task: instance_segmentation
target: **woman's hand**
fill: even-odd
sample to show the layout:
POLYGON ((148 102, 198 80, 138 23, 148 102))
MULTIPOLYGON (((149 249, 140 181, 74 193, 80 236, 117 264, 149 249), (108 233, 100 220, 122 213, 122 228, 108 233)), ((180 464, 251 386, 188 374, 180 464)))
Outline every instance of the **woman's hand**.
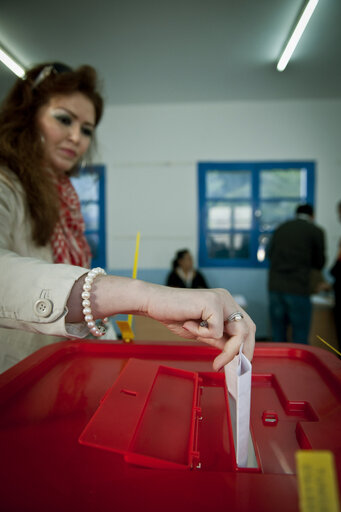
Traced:
MULTIPOLYGON (((219 370, 237 355, 242 344, 245 356, 251 361, 253 356, 255 341, 255 325, 249 316, 236 302, 228 291, 223 289, 202 289, 198 290, 173 288, 144 282, 127 278, 112 276, 98 276, 93 283, 90 300, 93 315, 95 319, 122 313, 130 313, 148 316, 161 322, 169 328, 175 334, 207 343, 223 351, 214 360, 213 366, 215 370, 219 370), (244 316, 240 321, 228 321, 228 316, 238 311, 244 316), (204 320, 208 326, 200 325, 204 320)), ((75 283, 71 291, 67 306, 69 311, 66 320, 70 322, 78 322, 83 320, 81 301, 81 293, 84 280, 84 276, 75 283)))
POLYGON ((243 352, 251 362, 254 350, 256 326, 244 310, 239 306, 228 291, 223 289, 193 290, 153 286, 150 292, 144 313, 166 325, 171 331, 180 336, 198 340, 209 344, 222 350, 221 354, 216 358, 213 365, 215 370, 219 370, 239 353, 240 347, 243 343, 243 352), (239 321, 227 321, 228 317, 239 310, 244 317, 239 321), (200 325, 202 321, 207 321, 207 327, 200 325))

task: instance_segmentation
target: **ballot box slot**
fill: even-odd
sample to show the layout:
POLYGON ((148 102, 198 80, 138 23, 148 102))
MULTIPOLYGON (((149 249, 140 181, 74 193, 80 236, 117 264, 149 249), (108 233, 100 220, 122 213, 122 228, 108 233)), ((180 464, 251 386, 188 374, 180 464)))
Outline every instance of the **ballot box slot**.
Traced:
POLYGON ((250 431, 247 467, 238 468, 236 463, 235 446, 235 442, 233 430, 233 402, 230 403, 228 391, 226 387, 224 374, 213 372, 199 372, 199 377, 201 381, 201 390, 200 405, 202 413, 202 419, 199 424, 198 442, 200 455, 201 471, 249 472, 260 472, 261 470, 258 452, 253 439, 252 428, 252 424, 250 431))

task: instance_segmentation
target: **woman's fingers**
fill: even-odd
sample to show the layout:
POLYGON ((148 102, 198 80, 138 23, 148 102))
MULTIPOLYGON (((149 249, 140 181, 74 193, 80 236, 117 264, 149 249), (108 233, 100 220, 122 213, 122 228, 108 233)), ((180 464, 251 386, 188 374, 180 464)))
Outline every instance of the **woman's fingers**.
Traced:
POLYGON ((250 362, 252 361, 254 352, 255 342, 255 334, 254 336, 255 330, 254 328, 254 332, 253 334, 249 334, 245 340, 244 343, 243 348, 243 352, 244 354, 250 362))
POLYGON ((216 371, 220 370, 228 363, 239 353, 241 345, 243 345, 243 354, 251 361, 253 357, 255 334, 255 326, 251 319, 249 323, 247 319, 244 325, 238 322, 238 326, 232 326, 228 325, 228 330, 233 332, 229 338, 225 343, 221 353, 214 361, 213 366, 216 371))
POLYGON ((237 336, 241 341, 239 345, 243 344, 243 352, 246 357, 251 361, 252 361, 255 343, 255 338, 256 326, 247 313, 243 310, 243 319, 239 321, 225 322, 225 332, 232 337, 237 336))
POLYGON ((223 317, 221 317, 220 321, 211 322, 207 322, 207 326, 201 324, 204 322, 198 321, 189 320, 183 323, 183 328, 189 332, 196 338, 202 337, 205 342, 207 338, 215 339, 219 339, 223 337, 224 325, 223 321, 223 317))
POLYGON ((242 343, 240 337, 236 336, 233 336, 226 342, 221 353, 216 357, 213 363, 213 367, 215 371, 219 371, 227 364, 233 360, 233 359, 239 352, 241 344, 242 343))
POLYGON ((222 369, 224 365, 230 362, 239 352, 241 346, 243 343, 243 354, 251 361, 253 356, 255 333, 255 325, 249 316, 243 311, 244 318, 239 321, 224 322, 222 327, 218 328, 211 325, 207 321, 207 326, 201 325, 196 321, 188 321, 184 323, 183 327, 195 338, 199 341, 202 341, 222 350, 222 352, 214 361, 213 366, 216 371, 222 369), (222 330, 224 330, 223 336, 220 336, 222 330))

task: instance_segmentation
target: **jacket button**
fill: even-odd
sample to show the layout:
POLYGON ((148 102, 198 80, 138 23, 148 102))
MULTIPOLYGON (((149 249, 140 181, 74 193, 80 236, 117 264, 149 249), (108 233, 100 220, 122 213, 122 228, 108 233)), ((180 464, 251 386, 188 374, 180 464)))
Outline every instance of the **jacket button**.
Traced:
POLYGON ((47 299, 40 299, 35 302, 34 307, 34 311, 38 316, 43 317, 47 317, 51 314, 53 307, 53 305, 51 301, 47 299))

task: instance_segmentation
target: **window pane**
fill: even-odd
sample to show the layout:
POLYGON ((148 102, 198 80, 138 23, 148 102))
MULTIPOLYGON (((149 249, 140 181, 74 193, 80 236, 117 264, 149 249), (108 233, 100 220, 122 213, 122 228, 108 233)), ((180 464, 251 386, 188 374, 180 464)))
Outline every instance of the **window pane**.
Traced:
POLYGON ((307 195, 307 170, 303 168, 299 169, 275 170, 277 169, 263 170, 260 173, 260 197, 263 198, 286 197, 303 198, 307 195))
POLYGON ((86 230, 98 230, 99 228, 99 205, 95 203, 90 203, 86 204, 82 204, 81 209, 85 223, 86 227, 86 230))
POLYGON ((231 206, 223 203, 208 203, 208 210, 207 225, 208 229, 230 229, 232 226, 232 211, 231 206))
POLYGON ((217 229, 251 229, 252 221, 252 209, 250 204, 244 203, 214 202, 207 202, 207 225, 208 229, 216 230, 217 229))
POLYGON ((220 234, 212 233, 207 236, 207 253, 210 258, 220 258, 224 259, 237 258, 250 258, 250 237, 249 233, 220 234))
POLYGON ((234 228, 239 229, 251 229, 252 223, 252 210, 251 205, 245 204, 238 204, 240 205, 235 205, 234 212, 234 228))
POLYGON ((277 226, 279 224, 289 219, 294 217, 295 211, 297 204, 296 202, 282 201, 278 201, 274 202, 260 202, 260 231, 265 231, 274 230, 277 226))
POLYGON ((94 173, 84 173, 79 176, 71 178, 72 183, 81 201, 87 201, 91 200, 98 201, 99 199, 99 178, 97 173, 93 172, 94 173))
POLYGON ((251 171, 215 171, 213 170, 206 173, 206 198, 251 198, 252 183, 251 178, 251 171))
POLYGON ((99 235, 97 234, 87 234, 86 237, 91 250, 92 256, 93 259, 97 259, 99 254, 99 235))

